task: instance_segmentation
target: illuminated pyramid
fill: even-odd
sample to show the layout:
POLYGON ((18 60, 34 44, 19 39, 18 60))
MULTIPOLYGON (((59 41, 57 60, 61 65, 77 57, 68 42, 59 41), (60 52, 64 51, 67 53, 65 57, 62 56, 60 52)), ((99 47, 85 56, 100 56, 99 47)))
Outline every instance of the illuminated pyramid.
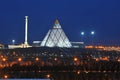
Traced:
POLYGON ((47 34, 43 40, 41 44, 41 46, 52 47, 69 47, 67 48, 71 47, 72 47, 72 46, 69 40, 65 34, 61 27, 61 25, 60 25, 58 20, 56 20, 54 25, 52 29, 49 30, 47 34))

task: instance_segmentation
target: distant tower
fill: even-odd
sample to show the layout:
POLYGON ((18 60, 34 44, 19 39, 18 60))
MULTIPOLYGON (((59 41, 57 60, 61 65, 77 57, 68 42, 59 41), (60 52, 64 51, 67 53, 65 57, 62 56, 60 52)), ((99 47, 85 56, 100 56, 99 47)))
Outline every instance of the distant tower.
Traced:
POLYGON ((25 42, 24 43, 27 48, 28 45, 28 40, 27 42, 28 34, 28 16, 25 16, 25 42))

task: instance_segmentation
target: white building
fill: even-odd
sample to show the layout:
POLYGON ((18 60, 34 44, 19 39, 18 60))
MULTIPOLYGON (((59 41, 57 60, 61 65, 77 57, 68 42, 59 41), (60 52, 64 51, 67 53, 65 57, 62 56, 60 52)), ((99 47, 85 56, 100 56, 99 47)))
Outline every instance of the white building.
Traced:
POLYGON ((56 20, 54 25, 52 29, 50 29, 45 37, 41 43, 41 46, 46 47, 69 47, 67 48, 71 47, 72 47, 72 46, 68 38, 64 32, 61 26, 58 21, 59 20, 56 20))

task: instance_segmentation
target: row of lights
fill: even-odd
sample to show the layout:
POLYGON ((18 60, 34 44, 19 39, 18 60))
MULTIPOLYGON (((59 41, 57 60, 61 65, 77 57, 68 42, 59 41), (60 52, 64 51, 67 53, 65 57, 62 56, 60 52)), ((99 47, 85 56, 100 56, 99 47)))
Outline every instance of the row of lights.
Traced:
MULTIPOLYGON (((21 60, 22 62, 22 58, 18 58, 19 63, 21 60)), ((38 56, 37 58, 35 58, 36 61, 40 61, 39 60, 38 56)), ((6 58, 3 58, 2 61, 6 61, 6 58)))
MULTIPOLYGON (((92 30, 90 34, 93 35, 96 33, 93 31, 92 30)), ((81 35, 85 35, 85 32, 81 32, 81 35)))
MULTIPOLYGON (((79 58, 75 57, 74 56, 73 61, 77 62, 75 61, 78 61, 78 59, 79 58)), ((108 60, 108 58, 106 57, 104 58, 101 59, 103 60, 108 60)), ((18 61, 21 62, 22 60, 22 58, 18 58, 18 61)), ((36 61, 40 61, 39 60, 38 56, 37 58, 35 58, 36 61)), ((4 58, 1 60, 5 62, 6 60, 6 58, 4 58)), ((98 61, 100 59, 97 58, 94 60, 98 61)), ((59 59, 55 58, 53 59, 56 61, 59 59)), ((120 62, 120 59, 118 59, 118 62, 120 62)))
MULTIPOLYGON (((39 60, 38 56, 37 58, 35 58, 36 61, 40 61, 39 60)), ((22 61, 22 58, 18 58, 18 61, 22 61)))
MULTIPOLYGON (((5 74, 4 77, 4 79, 7 79, 8 77, 9 76, 5 74)), ((49 78, 52 76, 49 74, 47 74, 46 77, 49 78)))

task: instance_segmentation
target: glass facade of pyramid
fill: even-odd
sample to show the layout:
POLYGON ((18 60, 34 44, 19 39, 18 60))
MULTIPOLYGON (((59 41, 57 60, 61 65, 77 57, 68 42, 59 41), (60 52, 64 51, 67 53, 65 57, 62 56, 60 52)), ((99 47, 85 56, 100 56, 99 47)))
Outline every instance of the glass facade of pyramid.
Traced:
POLYGON ((58 20, 56 20, 54 25, 52 29, 50 29, 41 43, 41 46, 46 47, 68 47, 68 48, 72 47, 71 43, 66 35, 63 30, 61 26, 62 25, 60 25, 58 20))

